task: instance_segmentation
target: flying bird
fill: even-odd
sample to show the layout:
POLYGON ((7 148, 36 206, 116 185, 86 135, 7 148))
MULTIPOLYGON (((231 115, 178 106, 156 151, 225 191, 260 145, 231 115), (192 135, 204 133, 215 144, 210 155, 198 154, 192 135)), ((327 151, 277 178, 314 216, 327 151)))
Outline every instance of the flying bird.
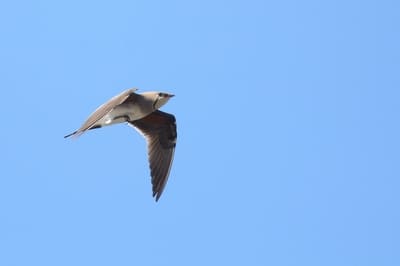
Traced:
POLYGON ((146 92, 139 94, 135 93, 136 89, 128 89, 110 99, 110 100, 98 107, 87 119, 80 128, 72 133, 65 136, 64 139, 73 136, 78 137, 86 131, 111 125, 126 122, 137 130, 144 136, 147 142, 148 158, 150 167, 153 197, 158 201, 166 185, 172 164, 177 136, 176 124, 174 115, 157 110, 169 101, 169 99, 175 95, 162 92, 146 92))

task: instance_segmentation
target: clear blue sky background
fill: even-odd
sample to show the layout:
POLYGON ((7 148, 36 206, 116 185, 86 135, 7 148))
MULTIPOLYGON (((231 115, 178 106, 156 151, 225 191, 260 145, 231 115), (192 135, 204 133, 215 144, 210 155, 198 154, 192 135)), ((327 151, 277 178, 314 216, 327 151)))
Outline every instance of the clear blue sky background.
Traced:
POLYGON ((2 123, 0 161, 0 265, 301 265, 308 266, 400 265, 400 165, 399 117, 400 83, 400 4, 396 1, 293 1, 43 1, 3 1, 0 5, 0 75, 2 123), (157 204, 152 198, 145 143, 141 136, 125 124, 89 132, 77 140, 63 139, 64 135, 76 129, 97 106, 121 91, 131 87, 138 87, 141 91, 160 90, 177 94, 162 110, 175 114, 178 122, 178 142, 174 163, 166 190, 157 204))

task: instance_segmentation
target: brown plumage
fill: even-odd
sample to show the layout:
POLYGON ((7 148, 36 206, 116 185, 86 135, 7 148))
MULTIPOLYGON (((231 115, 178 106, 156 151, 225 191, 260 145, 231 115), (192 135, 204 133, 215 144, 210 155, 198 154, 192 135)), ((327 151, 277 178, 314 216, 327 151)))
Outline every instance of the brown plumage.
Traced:
POLYGON ((138 130, 146 138, 148 150, 148 158, 150 166, 153 195, 158 202, 167 182, 172 164, 176 143, 177 134, 175 118, 173 115, 157 110, 175 95, 159 92, 146 92, 142 94, 135 94, 136 89, 129 89, 114 97, 96 109, 83 124, 79 129, 72 133, 65 136, 65 138, 72 136, 79 136, 88 130, 118 123, 127 122, 138 130))
POLYGON ((151 172, 152 179, 153 197, 156 197, 156 202, 160 198, 168 179, 169 174, 172 164, 176 142, 177 135, 175 119, 176 118, 172 115, 158 110, 143 118, 129 123, 138 129, 146 138, 148 147, 148 156, 151 172))

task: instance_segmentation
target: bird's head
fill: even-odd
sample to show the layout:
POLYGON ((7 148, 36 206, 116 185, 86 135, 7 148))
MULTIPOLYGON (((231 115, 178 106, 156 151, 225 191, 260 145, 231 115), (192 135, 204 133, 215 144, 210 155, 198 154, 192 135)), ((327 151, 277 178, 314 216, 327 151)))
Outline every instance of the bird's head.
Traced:
POLYGON ((156 110, 158 109, 168 102, 168 100, 174 96, 175 95, 167 93, 161 92, 147 92, 145 96, 146 97, 150 97, 153 102, 153 109, 156 110))

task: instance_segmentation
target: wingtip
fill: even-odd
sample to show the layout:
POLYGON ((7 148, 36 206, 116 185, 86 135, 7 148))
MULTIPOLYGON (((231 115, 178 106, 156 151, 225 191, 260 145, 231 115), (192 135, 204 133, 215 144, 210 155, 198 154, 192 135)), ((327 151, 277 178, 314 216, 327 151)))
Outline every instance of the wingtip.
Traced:
POLYGON ((64 138, 67 138, 72 136, 76 134, 78 132, 76 131, 73 132, 69 134, 64 136, 64 138))
POLYGON ((159 202, 158 201, 160 198, 161 194, 156 192, 155 193, 154 191, 153 196, 155 200, 155 202, 159 202))
POLYGON ((83 134, 83 132, 78 130, 76 131, 75 131, 69 134, 64 136, 64 138, 65 138, 74 137, 72 138, 78 137, 83 134))

